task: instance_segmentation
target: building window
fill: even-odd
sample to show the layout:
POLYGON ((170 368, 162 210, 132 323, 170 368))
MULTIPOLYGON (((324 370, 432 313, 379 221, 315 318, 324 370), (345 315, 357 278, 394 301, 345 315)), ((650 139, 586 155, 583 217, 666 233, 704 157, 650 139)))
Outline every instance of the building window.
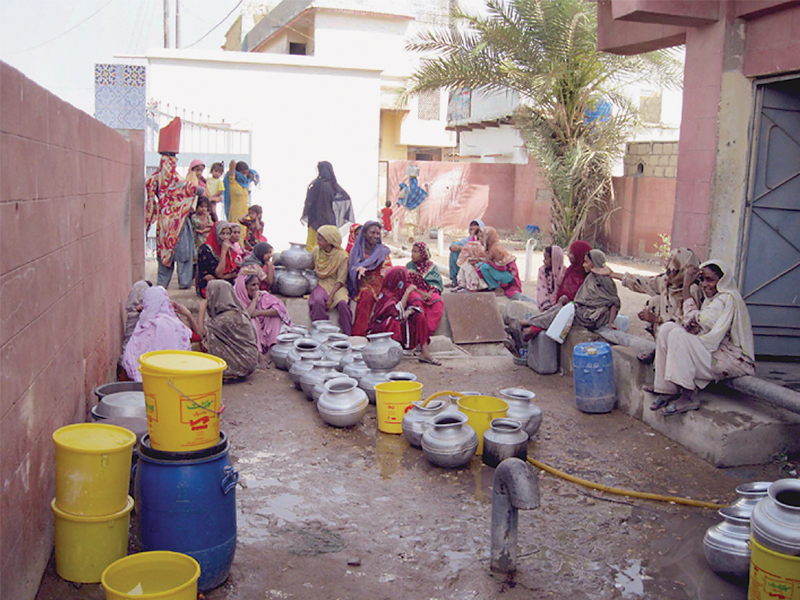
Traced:
POLYGON ((418 97, 418 118, 421 120, 440 120, 440 90, 433 90, 421 92, 418 97))
POLYGON ((289 55, 307 55, 306 48, 306 43, 299 43, 289 42, 289 55))

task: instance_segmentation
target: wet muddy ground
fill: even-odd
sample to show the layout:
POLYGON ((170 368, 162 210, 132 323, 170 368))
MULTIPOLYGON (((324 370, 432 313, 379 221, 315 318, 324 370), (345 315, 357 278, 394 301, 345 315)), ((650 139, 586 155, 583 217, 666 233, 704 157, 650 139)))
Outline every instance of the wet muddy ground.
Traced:
MULTIPOLYGON (((374 406, 360 425, 348 430, 329 428, 284 372, 273 369, 258 372, 247 381, 225 386, 223 427, 232 442, 232 455, 243 486, 237 490, 238 548, 228 583, 205 595, 209 600, 294 599, 378 599, 567 598, 744 599, 746 589, 717 577, 707 566, 700 545, 705 528, 719 521, 715 511, 609 495, 578 486, 548 474, 539 474, 541 507, 520 513, 518 570, 513 577, 494 575, 489 569, 489 533, 493 470, 474 458, 467 468, 449 471, 434 467, 402 437, 377 432, 374 406)), ((781 476, 777 465, 723 470, 712 467, 638 421, 616 411, 606 415, 585 415, 576 410, 570 377, 538 375, 504 357, 450 359, 440 369, 406 358, 399 368, 417 373, 427 395, 446 389, 492 392, 513 385, 533 390, 545 415, 541 429, 529 446, 530 456, 575 475, 611 486, 725 502, 734 500, 734 488, 741 482, 781 476)), ((37 600, 95 599, 104 597, 98 585, 74 586, 58 579, 50 563, 37 600)))

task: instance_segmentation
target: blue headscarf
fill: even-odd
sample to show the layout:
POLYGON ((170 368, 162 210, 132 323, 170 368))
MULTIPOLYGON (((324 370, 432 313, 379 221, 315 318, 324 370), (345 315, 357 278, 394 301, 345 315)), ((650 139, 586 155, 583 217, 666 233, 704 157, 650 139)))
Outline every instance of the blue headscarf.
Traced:
POLYGON ((365 234, 370 227, 375 226, 380 228, 380 224, 376 221, 369 221, 364 224, 361 230, 350 253, 350 258, 347 285, 351 298, 355 298, 358 292, 358 279, 357 268, 362 267, 369 271, 373 270, 381 266, 390 253, 390 249, 380 242, 373 247, 369 257, 366 256, 366 241, 365 234))

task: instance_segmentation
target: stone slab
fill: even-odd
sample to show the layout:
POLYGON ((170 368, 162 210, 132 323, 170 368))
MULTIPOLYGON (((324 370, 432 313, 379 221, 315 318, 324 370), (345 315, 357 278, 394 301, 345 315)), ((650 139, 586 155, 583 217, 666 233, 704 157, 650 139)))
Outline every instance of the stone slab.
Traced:
POLYGON ((778 453, 794 453, 800 451, 800 415, 772 406, 722 385, 712 385, 697 395, 703 404, 699 410, 668 417, 648 409, 653 397, 642 391, 642 386, 652 382, 653 368, 638 361, 634 348, 612 347, 618 401, 617 408, 631 416, 638 419, 717 467, 730 467, 771 462, 778 453))
POLYGON ((454 342, 458 344, 465 344, 495 342, 502 342, 507 338, 495 295, 490 293, 483 293, 446 293, 442 296, 445 306, 454 342))

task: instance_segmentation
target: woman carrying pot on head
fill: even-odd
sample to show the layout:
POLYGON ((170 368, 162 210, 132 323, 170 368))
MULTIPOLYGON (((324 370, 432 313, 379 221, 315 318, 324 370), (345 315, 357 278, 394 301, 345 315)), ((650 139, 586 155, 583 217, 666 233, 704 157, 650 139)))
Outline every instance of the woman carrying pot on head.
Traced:
POLYGON ((317 231, 317 245, 312 251, 315 272, 318 278, 318 285, 309 296, 309 312, 311 321, 328 320, 328 312, 335 307, 339 315, 339 324, 343 333, 351 336, 352 328, 352 315, 349 305, 347 283, 348 275, 349 257, 346 251, 341 248, 342 237, 338 229, 332 225, 323 225, 317 231))
POLYGON ((656 338, 655 377, 653 388, 645 390, 659 395, 649 407, 667 416, 698 409, 701 403, 693 397, 694 390, 705 388, 709 382, 755 373, 755 355, 753 335, 748 310, 734 283, 732 271, 723 261, 712 259, 701 264, 699 269, 691 266, 685 269, 683 288, 683 318, 681 323, 670 321, 661 325, 656 338), (698 278, 705 298, 699 307, 691 294, 691 286, 698 278))
POLYGON ((410 283, 407 269, 403 267, 391 267, 386 274, 381 292, 375 305, 368 329, 369 333, 391 332, 394 339, 402 344, 405 349, 420 348, 419 362, 440 366, 441 362, 432 356, 429 346, 430 339, 433 332, 430 328, 425 314, 427 309, 422 297, 414 284, 410 283))
POLYGON ((382 289, 384 275, 391 266, 390 251, 388 247, 381 243, 381 225, 375 221, 368 221, 362 228, 350 254, 349 261, 347 286, 350 297, 356 304, 352 333, 355 337, 366 335, 373 307, 382 289))
POLYGON ((235 255, 230 243, 231 228, 227 221, 219 220, 209 234, 206 242, 198 248, 196 287, 197 294, 205 298, 207 284, 213 279, 223 279, 229 281, 234 281, 239 271, 235 255))
POLYGON ((441 296, 443 289, 442 277, 437 266, 432 262, 430 252, 425 242, 417 242, 412 247, 411 260, 406 266, 408 273, 408 281, 414 285, 425 306, 425 317, 428 328, 431 333, 435 332, 440 322, 444 312, 444 306, 441 296))
POLYGON ((458 260, 465 246, 470 242, 477 241, 477 232, 486 225, 479 219, 475 219, 469 223, 469 232, 468 236, 451 244, 449 248, 450 252, 449 259, 449 275, 451 282, 450 287, 457 287, 457 279, 460 268, 458 260))
POLYGON ((183 350, 187 351, 191 349, 191 336, 192 330, 183 323, 177 316, 165 289, 159 285, 147 289, 142 296, 142 308, 133 332, 124 348, 121 364, 130 380, 135 381, 142 381, 142 377, 139 371, 139 357, 146 352, 161 350, 183 350))
POLYGON ((260 283, 258 276, 253 273, 248 274, 244 268, 242 273, 236 279, 233 287, 236 298, 245 309, 250 318, 256 334, 261 364, 265 363, 267 352, 276 342, 283 323, 291 328, 292 322, 284 303, 274 295, 259 289, 260 283))
MULTIPOLYGON (((672 250, 666 262, 665 272, 655 276, 645 276, 628 273, 623 274, 611 273, 612 277, 621 281, 623 286, 635 292, 647 294, 650 296, 644 308, 638 315, 640 320, 646 322, 646 329, 656 338, 661 325, 667 322, 682 322, 684 301, 683 288, 686 268, 698 268, 700 262, 692 250, 688 248, 677 248, 672 250)), ((702 292, 698 284, 692 282, 689 293, 696 306, 700 306, 703 298, 702 292)), ((641 355, 640 359, 650 363, 654 357, 654 352, 648 355, 641 355)))
POLYGON ((223 280, 215 279, 208 282, 205 300, 200 302, 198 314, 198 333, 203 337, 203 344, 209 353, 226 361, 227 367, 223 374, 224 379, 239 379, 248 376, 257 368, 260 355, 256 332, 250 317, 237 299, 230 283, 223 280))

